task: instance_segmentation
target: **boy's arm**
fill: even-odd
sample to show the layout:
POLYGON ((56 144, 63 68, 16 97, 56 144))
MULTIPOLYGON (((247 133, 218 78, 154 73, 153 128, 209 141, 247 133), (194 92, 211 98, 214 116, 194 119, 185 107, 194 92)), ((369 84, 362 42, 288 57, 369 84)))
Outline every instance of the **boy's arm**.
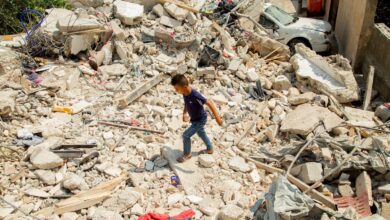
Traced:
POLYGON ((219 114, 217 109, 214 104, 211 100, 208 100, 204 103, 208 106, 212 112, 219 126, 220 125, 221 127, 222 123, 222 120, 219 114))
POLYGON ((188 122, 189 121, 189 117, 188 112, 186 105, 184 105, 183 114, 183 120, 184 122, 188 122))

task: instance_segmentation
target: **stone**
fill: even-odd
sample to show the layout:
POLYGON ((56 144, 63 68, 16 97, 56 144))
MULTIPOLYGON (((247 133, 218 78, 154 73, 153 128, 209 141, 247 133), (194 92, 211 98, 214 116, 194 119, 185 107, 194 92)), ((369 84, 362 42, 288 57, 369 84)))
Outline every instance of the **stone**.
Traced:
POLYGON ((171 18, 167 16, 162 16, 160 19, 160 24, 164 25, 168 27, 174 28, 182 25, 182 22, 175 19, 171 18))
POLYGON ((199 164, 204 167, 209 168, 213 167, 214 166, 216 162, 213 156, 209 154, 201 154, 200 156, 199 154, 198 160, 199 164))
POLYGON ((328 148, 321 148, 321 156, 326 160, 331 161, 332 159, 332 153, 330 149, 328 148))
POLYGON ((215 68, 212 66, 208 67, 199 67, 198 66, 197 71, 196 73, 198 77, 201 77, 209 75, 215 76, 215 68))
POLYGON ((95 39, 94 35, 88 34, 84 34, 80 35, 72 35, 68 37, 65 46, 64 51, 67 56, 80 54, 80 52, 88 50, 92 45, 94 43, 95 39))
POLYGON ((204 198, 194 195, 189 195, 186 197, 191 203, 195 204, 199 204, 203 199, 204 198))
POLYGON ((120 0, 116 0, 113 4, 114 12, 115 17, 119 19, 123 24, 128 25, 132 25, 136 24, 140 22, 144 12, 144 6, 142 5, 131 3, 124 1, 120 0))
POLYGON ((296 48, 297 53, 290 59, 296 74, 298 82, 308 80, 312 87, 319 91, 325 91, 331 94, 341 103, 349 103, 359 99, 359 88, 354 75, 352 68, 349 64, 348 60, 340 55, 331 56, 326 58, 319 55, 302 44, 298 44, 296 48))
POLYGON ((103 27, 104 26, 95 19, 85 18, 79 17, 73 14, 70 15, 65 17, 58 20, 57 23, 57 28, 62 32, 72 32, 85 31, 93 29, 102 29, 103 27))
POLYGON ((346 184, 340 184, 342 185, 338 185, 338 190, 341 196, 346 197, 350 197, 354 196, 354 192, 351 187, 350 185, 346 184))
POLYGON ((134 206, 136 204, 142 201, 143 197, 141 193, 135 190, 135 188, 127 187, 123 190, 117 191, 116 193, 109 198, 104 201, 102 205, 108 209, 111 210, 115 210, 119 212, 123 212, 134 206))
POLYGON ((113 20, 109 22, 111 23, 110 24, 114 35, 117 40, 119 40, 124 41, 126 38, 125 31, 120 27, 118 23, 113 20))
POLYGON ((144 214, 144 210, 141 206, 140 204, 135 204, 131 209, 131 214, 136 215, 140 215, 144 214))
POLYGON ((312 162, 309 162, 302 164, 295 167, 291 170, 291 174, 298 177, 300 179, 307 184, 311 184, 322 179, 323 175, 323 171, 321 163, 312 162))
POLYGON ((84 179, 73 173, 68 172, 68 173, 65 174, 62 184, 63 187, 70 190, 83 189, 81 188, 89 188, 84 186, 86 186, 84 179), (83 187, 82 186, 83 184, 83 187))
POLYGON ((242 59, 234 59, 232 60, 231 60, 229 64, 228 69, 229 70, 232 72, 236 72, 238 69, 242 61, 240 60, 242 59))
POLYGON ((154 160, 154 165, 160 168, 165 167, 167 164, 168 166, 168 160, 166 160, 166 159, 162 157, 158 157, 158 158, 154 160))
POLYGON ((196 16, 193 12, 189 12, 187 16, 187 19, 188 23, 192 24, 190 25, 194 25, 196 24, 198 20, 196 16))
MULTIPOLYGON (((132 53, 132 49, 131 45, 127 44, 123 41, 117 40, 114 41, 115 45, 115 48, 116 52, 122 61, 123 60, 128 60, 132 53)), ((125 74, 128 72, 126 71, 124 74, 125 74)))
POLYGON ((290 96, 288 99, 288 102, 292 105, 298 105, 306 103, 312 101, 316 96, 316 94, 312 92, 308 92, 294 96, 290 96))
POLYGON ((126 75, 127 73, 127 68, 122 64, 113 64, 109 65, 103 65, 98 68, 98 72, 101 74, 105 74, 109 76, 115 76, 126 75))
POLYGON ((223 220, 234 220, 241 219, 239 218, 243 215, 244 211, 243 209, 233 204, 228 204, 222 208, 218 219, 223 220))
POLYGON ((209 198, 204 198, 199 204, 199 210, 203 213, 208 216, 211 216, 217 212, 217 207, 216 209, 215 201, 209 198))
POLYGON ((182 21, 187 18, 188 13, 189 12, 185 9, 178 7, 176 4, 172 3, 165 3, 164 6, 165 9, 168 13, 170 15, 174 18, 178 20, 178 21, 182 21))
POLYGON ((77 213, 73 212, 69 212, 62 214, 61 219, 62 220, 77 220, 77 219, 79 216, 77 213))
POLYGON ((40 189, 34 188, 30 188, 26 190, 25 189, 24 193, 30 196, 32 196, 42 198, 46 198, 50 197, 50 194, 40 189))
POLYGON ((231 158, 228 162, 229 167, 234 170, 238 172, 249 172, 250 170, 250 168, 248 164, 246 163, 244 158, 238 156, 234 156, 236 157, 231 158))
POLYGON ((103 208, 99 207, 93 214, 90 219, 93 220, 105 220, 112 219, 119 220, 123 220, 122 216, 117 212, 113 211, 110 211, 103 208))
POLYGON ((255 68, 251 68, 246 71, 247 77, 250 82, 254 82, 260 79, 259 78, 259 77, 257 73, 256 72, 255 68))
POLYGON ((153 7, 152 11, 157 15, 160 17, 164 16, 168 16, 168 14, 165 10, 163 6, 161 4, 157 4, 153 7))
POLYGON ((286 76, 282 75, 280 75, 276 77, 273 83, 273 88, 276 90, 280 91, 284 90, 288 90, 291 86, 291 84, 289 80, 286 76))
POLYGON ((7 116, 14 112, 15 108, 15 99, 18 93, 17 91, 16 91, 8 89, 0 91, 0 116, 7 116))
POLYGON ((174 193, 176 194, 172 194, 168 196, 167 201, 168 205, 172 205, 176 203, 181 202, 185 199, 185 195, 180 193, 174 193))
POLYGON ((325 108, 318 106, 313 106, 308 104, 304 104, 297 107, 297 108, 287 114, 287 115, 282 121, 280 130, 283 132, 289 132, 295 134, 303 135, 307 135, 315 129, 322 121, 324 124, 326 130, 329 131, 338 126, 344 121, 334 113, 325 108))
POLYGON ((260 182, 260 176, 257 170, 258 169, 255 169, 251 171, 249 175, 249 179, 254 183, 256 183, 260 182))
POLYGON ((382 194, 385 194, 390 193, 390 183, 383 185, 378 187, 378 192, 382 194))
POLYGON ((106 173, 106 174, 111 176, 118 177, 122 172, 122 170, 118 167, 114 166, 111 166, 107 167, 105 170, 104 168, 104 173, 106 173))
POLYGON ((367 111, 359 109, 346 106, 345 107, 344 109, 347 114, 348 114, 350 118, 348 122, 349 123, 353 125, 373 127, 377 125, 373 119, 375 115, 375 113, 371 111, 367 111))
POLYGON ((237 191, 241 189, 241 184, 239 182, 232 180, 225 180, 225 182, 224 180, 220 186, 220 190, 224 192, 229 191, 237 191))
POLYGON ((21 128, 23 129, 18 129, 17 132, 17 137, 20 139, 29 139, 33 138, 33 133, 28 130, 29 129, 21 128))
POLYGON ((355 189, 356 187, 356 195, 359 196, 363 195, 363 194, 367 193, 370 206, 374 205, 373 204, 373 199, 372 186, 372 182, 370 177, 365 170, 356 178, 355 189))
POLYGON ((62 166, 64 161, 56 154, 50 151, 42 149, 38 149, 32 153, 30 157, 30 160, 32 164, 36 167, 40 169, 52 169, 57 167, 62 166))
POLYGON ((381 216, 385 217, 383 218, 386 219, 390 219, 390 203, 382 202, 381 205, 381 216))
POLYGON ((37 177, 45 184, 50 185, 54 185, 56 182, 56 176, 54 172, 46 170, 35 170, 34 172, 37 177))
POLYGON ((152 171, 154 167, 155 164, 151 161, 150 160, 146 160, 145 163, 145 170, 150 171, 152 171))
POLYGON ((376 116, 382 120, 384 122, 388 121, 390 118, 390 109, 386 107, 383 105, 379 106, 378 106, 375 111, 375 116, 376 116))

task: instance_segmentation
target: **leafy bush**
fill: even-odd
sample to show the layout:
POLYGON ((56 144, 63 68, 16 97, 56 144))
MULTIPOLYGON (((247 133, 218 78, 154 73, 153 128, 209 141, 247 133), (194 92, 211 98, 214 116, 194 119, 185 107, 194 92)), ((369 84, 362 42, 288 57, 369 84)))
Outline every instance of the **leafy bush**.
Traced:
MULTIPOLYGON (((33 9, 43 13, 45 9, 54 7, 63 8, 70 8, 70 5, 67 0, 0 0, 0 20, 2 24, 0 26, 0 35, 11 34, 19 33, 23 31, 23 29, 18 17, 21 12, 26 9, 33 9)), ((36 16, 35 18, 31 18, 32 21, 37 20, 36 16)))

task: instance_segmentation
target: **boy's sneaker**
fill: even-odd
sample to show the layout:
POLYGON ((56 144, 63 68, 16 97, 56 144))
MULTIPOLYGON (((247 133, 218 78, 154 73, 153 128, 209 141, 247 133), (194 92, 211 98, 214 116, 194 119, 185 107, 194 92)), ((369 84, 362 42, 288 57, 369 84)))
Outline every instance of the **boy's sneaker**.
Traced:
POLYGON ((187 160, 191 159, 192 155, 193 154, 189 154, 185 155, 183 153, 183 155, 177 158, 177 162, 182 163, 186 161, 187 160))
POLYGON ((206 150, 208 149, 199 151, 199 154, 213 154, 213 150, 206 150))

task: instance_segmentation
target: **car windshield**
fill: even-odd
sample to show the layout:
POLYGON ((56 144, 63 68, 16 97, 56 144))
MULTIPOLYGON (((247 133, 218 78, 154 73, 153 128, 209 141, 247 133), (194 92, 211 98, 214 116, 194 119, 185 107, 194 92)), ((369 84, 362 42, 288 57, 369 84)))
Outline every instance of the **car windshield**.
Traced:
POLYGON ((270 6, 264 11, 268 14, 274 18, 282 24, 285 25, 287 25, 295 22, 296 20, 295 18, 279 8, 275 6, 270 6))

